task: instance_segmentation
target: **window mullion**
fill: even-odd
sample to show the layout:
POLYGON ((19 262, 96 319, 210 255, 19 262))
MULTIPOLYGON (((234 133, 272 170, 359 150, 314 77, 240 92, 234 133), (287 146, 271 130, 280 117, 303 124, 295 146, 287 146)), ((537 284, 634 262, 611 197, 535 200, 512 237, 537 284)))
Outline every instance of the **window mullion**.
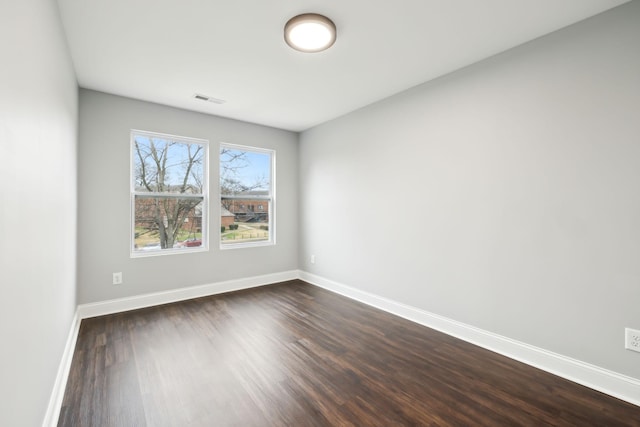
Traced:
POLYGON ((134 192, 134 196, 138 198, 172 198, 187 199, 191 198, 196 199, 203 199, 205 194, 196 194, 188 193, 190 194, 180 193, 158 193, 138 192, 134 192))

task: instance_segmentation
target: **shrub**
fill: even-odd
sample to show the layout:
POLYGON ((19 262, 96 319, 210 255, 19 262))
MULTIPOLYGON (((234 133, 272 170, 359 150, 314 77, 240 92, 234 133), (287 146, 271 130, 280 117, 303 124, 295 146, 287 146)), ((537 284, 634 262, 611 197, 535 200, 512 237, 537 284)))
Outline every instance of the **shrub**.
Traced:
POLYGON ((226 229, 225 226, 221 226, 221 233, 225 232, 226 229))
POLYGON ((260 228, 262 230, 267 230, 269 229, 268 225, 261 225, 260 228))
POLYGON ((239 226, 238 224, 231 224, 230 226, 229 224, 229 229, 232 230, 237 230, 239 226))

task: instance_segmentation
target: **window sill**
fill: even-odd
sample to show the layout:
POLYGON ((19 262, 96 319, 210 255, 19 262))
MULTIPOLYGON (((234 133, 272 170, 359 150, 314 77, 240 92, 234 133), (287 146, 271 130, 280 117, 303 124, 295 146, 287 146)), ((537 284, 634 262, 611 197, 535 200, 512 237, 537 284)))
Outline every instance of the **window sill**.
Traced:
POLYGON ((270 240, 268 241, 247 242, 239 243, 241 242, 236 243, 232 243, 220 244, 220 250, 226 250, 257 247, 271 246, 275 246, 275 242, 270 240))
POLYGON ((147 251, 130 252, 130 258, 143 258, 160 256, 175 255, 190 254, 204 252, 208 252, 209 248, 205 246, 199 247, 186 249, 182 248, 170 249, 147 251))

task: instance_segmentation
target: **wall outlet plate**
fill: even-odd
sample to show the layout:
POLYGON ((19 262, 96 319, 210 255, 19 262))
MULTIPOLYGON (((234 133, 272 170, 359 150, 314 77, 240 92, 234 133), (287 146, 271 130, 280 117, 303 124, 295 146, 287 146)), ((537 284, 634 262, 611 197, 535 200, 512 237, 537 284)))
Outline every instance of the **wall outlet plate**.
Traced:
POLYGON ((114 272, 113 275, 113 283, 114 285, 118 285, 122 284, 123 281, 122 276, 122 272, 114 272))
POLYGON ((633 351, 640 352, 640 330, 636 330, 628 328, 625 328, 625 348, 633 351))

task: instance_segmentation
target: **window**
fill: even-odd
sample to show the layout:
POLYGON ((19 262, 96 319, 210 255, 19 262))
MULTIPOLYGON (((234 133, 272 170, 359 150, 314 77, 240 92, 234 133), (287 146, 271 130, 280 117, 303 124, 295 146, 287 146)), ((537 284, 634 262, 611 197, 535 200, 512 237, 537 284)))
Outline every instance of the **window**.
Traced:
POLYGON ((208 248, 207 234, 208 204, 208 177, 207 173, 208 153, 208 141, 139 131, 131 131, 131 206, 132 218, 131 241, 131 253, 132 257, 163 254, 202 251, 208 248))
POLYGON ((234 145, 222 144, 220 151, 220 175, 221 229, 220 240, 221 248, 227 248, 266 245, 275 243, 274 216, 275 211, 274 180, 275 151, 234 145))

